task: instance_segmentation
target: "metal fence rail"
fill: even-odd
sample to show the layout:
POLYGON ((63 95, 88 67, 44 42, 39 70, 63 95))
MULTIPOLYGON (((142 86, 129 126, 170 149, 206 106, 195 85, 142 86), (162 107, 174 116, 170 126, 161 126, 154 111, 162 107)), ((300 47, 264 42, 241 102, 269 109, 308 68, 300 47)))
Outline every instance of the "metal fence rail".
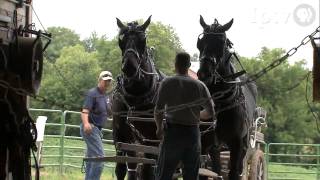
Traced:
MULTIPOLYGON (((55 122, 55 123, 50 122, 50 117, 46 123, 46 128, 55 127, 59 127, 59 132, 55 132, 55 134, 49 134, 45 133, 44 145, 42 147, 44 153, 41 154, 42 161, 46 160, 52 163, 41 163, 40 166, 43 167, 59 167, 60 174, 63 174, 64 168, 68 167, 77 168, 82 168, 82 160, 85 155, 85 144, 79 134, 78 136, 67 136, 65 133, 68 128, 74 128, 80 131, 80 123, 81 121, 80 116, 80 112, 70 111, 53 110, 47 109, 38 109, 30 108, 29 111, 31 115, 38 114, 40 113, 43 116, 49 116, 60 119, 59 123, 55 122), (77 125, 73 124, 69 124, 67 116, 71 114, 79 116, 79 124, 77 125), (46 145, 46 139, 48 140, 49 137, 52 142, 53 139, 57 139, 59 143, 58 145, 46 145), (68 141, 72 141, 72 145, 68 145, 64 142, 68 141), (59 160, 53 163, 51 162, 55 161, 49 159, 54 159, 59 160), (72 152, 69 154, 66 152, 72 152), (71 153, 76 152, 78 153, 71 153)), ((113 147, 105 147, 104 149, 106 153, 110 153, 115 154, 113 147)), ((113 145, 113 140, 109 139, 103 139, 103 142, 106 144, 113 145)), ((103 129, 103 134, 108 134, 112 133, 112 129, 103 129)), ((111 163, 106 163, 104 167, 110 168, 114 168, 114 165, 111 163)))
POLYGON ((286 143, 270 143, 267 145, 266 158, 268 167, 274 165, 278 165, 282 167, 287 167, 287 170, 282 168, 278 169, 274 169, 272 170, 268 168, 268 179, 304 179, 299 177, 299 175, 309 175, 310 179, 320 180, 320 144, 308 144, 286 143), (299 171, 295 171, 295 167, 303 167, 309 171, 303 172, 299 171), (284 178, 283 175, 287 175, 284 178))

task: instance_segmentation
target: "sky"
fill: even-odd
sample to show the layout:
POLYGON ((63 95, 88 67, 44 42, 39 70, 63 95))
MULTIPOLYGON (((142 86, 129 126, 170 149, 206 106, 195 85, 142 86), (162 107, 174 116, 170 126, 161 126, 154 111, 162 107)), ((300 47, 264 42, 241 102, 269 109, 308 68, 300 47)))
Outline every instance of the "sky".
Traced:
MULTIPOLYGON (((104 34, 110 39, 116 36, 118 32, 118 28, 116 22, 116 17, 124 22, 128 22, 140 19, 146 20, 151 14, 153 22, 160 22, 166 25, 170 25, 175 31, 180 39, 183 48, 191 54, 199 53, 196 47, 197 37, 202 32, 202 28, 199 23, 200 15, 202 15, 207 24, 213 24, 215 17, 222 25, 234 18, 234 23, 227 33, 227 37, 234 43, 234 49, 239 55, 247 57, 256 57, 260 51, 262 47, 275 48, 281 48, 287 51, 299 45, 302 39, 314 31, 320 24, 319 16, 320 8, 320 0, 223 0, 219 1, 213 0, 114 0, 33 0, 33 8, 45 28, 53 26, 59 26, 68 28, 74 30, 83 39, 89 37, 91 33, 95 31, 100 35, 104 34)), ((308 67, 312 67, 312 47, 310 43, 302 47, 288 60, 291 62, 298 60, 304 59, 308 62, 308 67)), ((34 15, 33 21, 38 29, 42 29, 39 22, 34 15)))

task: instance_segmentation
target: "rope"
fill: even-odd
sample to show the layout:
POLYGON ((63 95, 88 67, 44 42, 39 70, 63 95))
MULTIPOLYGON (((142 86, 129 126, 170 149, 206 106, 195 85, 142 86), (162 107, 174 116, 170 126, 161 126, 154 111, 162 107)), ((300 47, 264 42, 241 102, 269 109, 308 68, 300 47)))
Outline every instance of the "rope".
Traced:
POLYGON ((46 33, 47 33, 46 30, 46 29, 42 23, 35 10, 33 6, 32 7, 32 2, 30 5, 32 10, 34 13, 41 26, 46 33))

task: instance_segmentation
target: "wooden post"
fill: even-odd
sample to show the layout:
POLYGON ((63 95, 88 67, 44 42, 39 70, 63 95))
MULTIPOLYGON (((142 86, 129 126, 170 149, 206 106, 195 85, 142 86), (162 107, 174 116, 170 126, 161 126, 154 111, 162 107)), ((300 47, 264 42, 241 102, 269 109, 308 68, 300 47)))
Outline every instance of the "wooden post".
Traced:
MULTIPOLYGON (((311 43, 313 47, 313 72, 312 70, 313 78, 313 101, 316 102, 320 102, 320 43, 316 43, 314 38, 312 38, 311 41, 311 43)), ((318 39, 319 41, 319 38, 315 38, 318 39)))
POLYGON ((45 116, 38 116, 36 123, 37 135, 36 146, 37 144, 37 161, 38 167, 40 167, 42 151, 42 147, 44 138, 45 126, 47 119, 47 117, 45 116))

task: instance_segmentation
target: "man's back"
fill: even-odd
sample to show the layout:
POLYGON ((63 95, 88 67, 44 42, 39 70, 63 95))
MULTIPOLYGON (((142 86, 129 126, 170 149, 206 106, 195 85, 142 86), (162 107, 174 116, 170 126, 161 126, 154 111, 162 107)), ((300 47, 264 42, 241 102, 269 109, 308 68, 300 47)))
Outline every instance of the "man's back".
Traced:
POLYGON ((198 125, 200 118, 199 119, 201 107, 211 108, 210 103, 214 103, 209 101, 210 97, 209 92, 205 86, 201 81, 195 80, 188 76, 184 75, 177 75, 165 79, 160 86, 159 95, 157 106, 162 109, 166 105, 167 109, 166 114, 166 119, 169 123, 187 125, 198 125))

